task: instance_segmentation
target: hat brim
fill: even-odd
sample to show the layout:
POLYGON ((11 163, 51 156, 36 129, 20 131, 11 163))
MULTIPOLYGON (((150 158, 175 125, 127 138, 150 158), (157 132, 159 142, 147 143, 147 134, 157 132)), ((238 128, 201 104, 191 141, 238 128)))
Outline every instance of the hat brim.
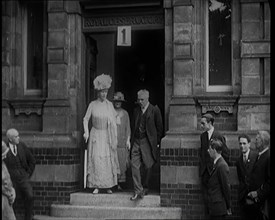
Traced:
POLYGON ((118 100, 114 99, 111 101, 116 102, 127 102, 124 100, 118 100))

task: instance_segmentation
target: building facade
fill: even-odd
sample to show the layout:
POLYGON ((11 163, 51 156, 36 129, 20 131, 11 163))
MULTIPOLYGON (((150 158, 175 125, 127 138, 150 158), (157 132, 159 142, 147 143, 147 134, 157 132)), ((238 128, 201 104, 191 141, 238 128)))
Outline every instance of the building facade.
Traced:
POLYGON ((162 206, 181 206, 183 211, 183 219, 203 218, 203 205, 198 173, 200 138, 200 116, 208 111, 215 116, 215 127, 224 133, 230 150, 230 179, 232 187, 233 216, 238 218, 237 189, 238 182, 234 165, 239 153, 237 138, 240 133, 245 132, 253 137, 257 130, 270 130, 270 34, 271 26, 269 1, 265 0, 140 0, 123 1, 121 0, 37 1, 16 0, 18 1, 2 1, 2 139, 8 128, 14 127, 18 129, 22 140, 30 147, 37 161, 36 167, 32 180, 35 196, 35 214, 49 214, 50 204, 69 204, 70 193, 83 188, 83 169, 85 144, 83 140, 83 131, 82 120, 89 102, 96 97, 92 83, 95 76, 102 73, 111 74, 113 82, 109 93, 109 99, 117 89, 124 92, 127 103, 125 107, 131 116, 138 89, 145 88, 149 89, 151 102, 158 105, 162 111, 165 128, 165 133, 161 145, 159 166, 155 175, 159 178, 159 182, 153 183, 160 193, 162 206))

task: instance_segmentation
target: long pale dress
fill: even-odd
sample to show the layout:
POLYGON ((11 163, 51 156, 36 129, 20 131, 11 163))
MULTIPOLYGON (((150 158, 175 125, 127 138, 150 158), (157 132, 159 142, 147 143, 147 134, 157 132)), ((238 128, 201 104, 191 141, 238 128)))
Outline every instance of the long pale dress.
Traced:
POLYGON ((5 220, 16 220, 12 205, 9 202, 10 197, 13 195, 15 195, 15 191, 12 185, 12 181, 11 181, 9 173, 7 168, 4 162, 2 160, 2 219, 5 220))
POLYGON ((113 105, 109 100, 101 101, 98 99, 89 104, 87 111, 83 120, 84 130, 86 132, 88 132, 88 123, 91 117, 92 123, 92 127, 90 131, 87 152, 87 184, 86 184, 88 188, 110 188, 117 185, 117 177, 120 172, 117 154, 117 139, 116 114, 113 105))
POLYGON ((118 178, 118 182, 125 182, 126 180, 127 161, 129 154, 127 147, 127 141, 131 142, 130 141, 130 134, 131 136, 130 123, 129 116, 126 110, 125 110, 121 108, 120 109, 116 109, 117 114, 116 119, 117 117, 117 125, 118 145, 117 150, 120 169, 120 174, 118 178))

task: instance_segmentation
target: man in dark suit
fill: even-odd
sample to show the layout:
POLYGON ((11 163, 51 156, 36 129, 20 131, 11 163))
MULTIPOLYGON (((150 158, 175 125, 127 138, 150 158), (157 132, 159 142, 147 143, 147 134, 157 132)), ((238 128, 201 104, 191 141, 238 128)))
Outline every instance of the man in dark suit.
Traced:
POLYGON ((225 219, 226 215, 231 215, 231 207, 230 196, 231 190, 230 192, 229 173, 229 168, 227 162, 223 158, 221 154, 223 148, 223 144, 220 140, 216 139, 212 139, 208 151, 210 156, 213 160, 213 168, 210 175, 208 183, 208 208, 211 220, 214 219, 220 219, 218 220, 225 219))
POLYGON ((203 197, 205 206, 205 211, 207 215, 208 213, 207 204, 208 204, 207 200, 208 182, 213 165, 213 160, 209 155, 208 150, 211 138, 212 139, 216 139, 221 141, 222 143, 222 155, 224 159, 227 163, 228 165, 229 159, 229 151, 227 146, 225 137, 218 131, 214 128, 214 118, 211 114, 207 113, 202 116, 201 121, 201 127, 203 131, 203 132, 200 136, 201 146, 199 154, 200 154, 199 173, 201 180, 203 197))
POLYGON ((7 130, 6 135, 8 139, 7 145, 10 149, 5 160, 4 160, 8 169, 9 173, 17 194, 21 193, 24 200, 25 212, 25 220, 33 220, 33 202, 34 204, 32 187, 30 182, 30 178, 34 170, 35 166, 35 160, 33 156, 30 151, 24 143, 19 141, 19 134, 16 129, 12 128, 12 129, 7 130))
POLYGON ((246 199, 248 192, 248 187, 250 183, 250 178, 253 167, 257 159, 258 153, 258 152, 252 149, 250 149, 251 145, 251 141, 250 137, 246 134, 240 134, 238 137, 239 145, 241 153, 240 157, 239 158, 236 162, 237 173, 238 177, 239 183, 238 191, 241 216, 242 219, 247 220, 253 219, 253 216, 249 206, 248 207, 246 203, 246 199))
POLYGON ((151 175, 152 167, 157 160, 157 153, 158 149, 161 139, 163 131, 163 126, 161 114, 160 110, 157 106, 153 106, 149 101, 149 92, 146 90, 141 90, 136 94, 138 95, 137 99, 139 107, 134 110, 133 116, 131 138, 131 161, 132 175, 134 187, 134 194, 131 198, 132 201, 142 198, 147 194, 149 180, 151 175), (142 185, 140 169, 142 162, 146 169, 146 174, 145 181, 144 185, 142 185))
POLYGON ((252 211, 253 219, 258 220, 265 220, 270 219, 270 161, 270 136, 269 132, 265 131, 259 131, 256 136, 256 140, 255 145, 256 149, 259 151, 257 159, 251 173, 251 180, 249 186, 249 191, 248 195, 255 203, 254 209, 252 211))

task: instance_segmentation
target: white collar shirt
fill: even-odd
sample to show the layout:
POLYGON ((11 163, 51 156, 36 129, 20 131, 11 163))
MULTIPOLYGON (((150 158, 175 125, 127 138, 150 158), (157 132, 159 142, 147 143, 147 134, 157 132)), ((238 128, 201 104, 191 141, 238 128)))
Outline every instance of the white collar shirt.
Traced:
POLYGON ((13 154, 16 156, 17 152, 17 148, 16 145, 14 145, 10 143, 9 144, 10 148, 13 154))
POLYGON ((211 128, 211 129, 207 131, 208 133, 208 139, 210 140, 211 137, 213 133, 214 129, 214 127, 211 128))
POLYGON ((149 105, 149 101, 144 108, 141 108, 143 115, 147 109, 149 105))
POLYGON ((219 155, 215 158, 214 162, 214 166, 215 165, 218 159, 221 158, 221 155, 219 155))

